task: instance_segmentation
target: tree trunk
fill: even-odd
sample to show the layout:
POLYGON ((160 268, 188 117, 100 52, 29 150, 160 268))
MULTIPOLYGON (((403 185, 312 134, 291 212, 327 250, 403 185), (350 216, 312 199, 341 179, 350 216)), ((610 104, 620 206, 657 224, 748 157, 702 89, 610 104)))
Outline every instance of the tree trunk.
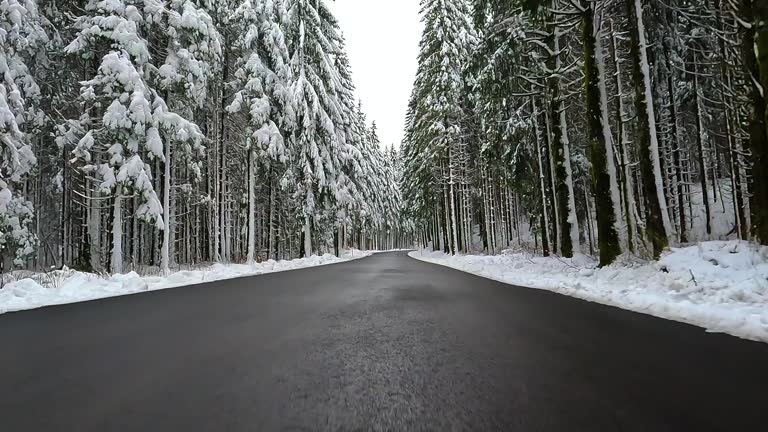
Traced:
POLYGON ((119 274, 123 272, 122 236, 123 236, 122 227, 122 204, 121 185, 116 185, 116 194, 114 198, 113 211, 112 236, 111 272, 114 274, 119 274))
POLYGON ((545 184, 545 173, 543 168, 541 146, 541 134, 539 128, 537 108, 535 97, 531 97, 532 110, 532 114, 534 122, 534 128, 536 148, 539 173, 539 180, 541 193, 542 207, 542 215, 541 219, 542 233, 542 249, 544 257, 548 257, 550 254, 549 246, 551 243, 549 228, 549 221, 547 205, 547 196, 545 184))
MULTIPOLYGON (((87 228, 88 234, 88 242, 90 250, 90 265, 92 270, 98 272, 103 271, 101 256, 100 227, 101 229, 101 202, 100 198, 101 194, 97 191, 92 191, 88 204, 88 224, 87 228)), ((86 186, 87 190, 91 191, 91 187, 86 186)))
POLYGON ((448 169, 449 173, 449 187, 448 192, 449 196, 451 232, 452 250, 452 254, 456 255, 459 251, 459 240, 457 224, 457 214, 454 184, 455 175, 454 174, 454 160, 455 156, 449 147, 449 165, 448 169))
MULTIPOLYGON (((220 258, 225 262, 229 262, 230 258, 229 226, 230 218, 227 217, 227 161, 227 141, 226 118, 227 114, 226 105, 226 88, 223 84, 220 89, 219 126, 219 155, 220 159, 219 164, 219 203, 220 233, 220 258)), ((228 39, 225 36, 222 78, 224 84, 229 80, 229 46, 228 39)))
POLYGON ((635 253, 635 238, 637 231, 637 221, 635 213, 636 203, 633 186, 633 179, 627 149, 628 137, 625 116, 626 111, 623 98, 624 94, 623 82, 621 74, 621 66, 617 46, 617 36, 614 30, 611 28, 611 47, 613 54, 613 59, 615 68, 614 83, 616 90, 616 102, 615 107, 618 126, 618 146, 620 170, 621 188, 623 199, 624 214, 626 226, 626 244, 629 251, 635 253))
POLYGON ((544 114, 546 126, 545 137, 545 157, 546 161, 545 168, 547 171, 547 200, 551 209, 552 215, 552 231, 550 247, 551 252, 557 254, 559 250, 560 221, 559 214, 559 208, 557 204, 557 197, 555 185, 555 175, 552 138, 552 123, 550 113, 551 112, 545 109, 544 114))
POLYGON ((161 273, 167 277, 170 273, 170 259, 169 254, 171 237, 170 236, 171 228, 170 226, 171 222, 170 218, 171 212, 170 204, 171 186, 171 166, 172 162, 171 147, 171 142, 167 139, 165 143, 163 186, 163 207, 164 211, 163 216, 164 223, 163 232, 163 241, 161 247, 161 273))
POLYGON ((248 148, 248 168, 247 172, 248 178, 247 182, 248 184, 248 240, 247 263, 252 265, 255 261, 256 247, 256 209, 255 186, 255 171, 254 173, 255 156, 253 148, 248 148))
POLYGON ((768 131, 766 126, 768 122, 768 3, 763 0, 752 0, 750 7, 750 0, 743 0, 746 7, 742 14, 742 18, 753 24, 753 28, 746 33, 744 50, 748 72, 761 87, 752 86, 751 97, 753 105, 753 111, 750 123, 750 138, 753 157, 753 181, 752 196, 753 228, 760 244, 768 245, 768 174, 768 131))
POLYGON ((638 151, 643 189, 646 200, 646 232, 652 244, 654 257, 658 258, 669 243, 668 237, 672 231, 666 204, 666 200, 664 192, 656 124, 655 119, 655 110, 650 79, 650 68, 647 56, 647 44, 643 21, 643 13, 641 0, 625 0, 630 24, 632 68, 635 90, 636 112, 638 121, 637 138, 638 151))
POLYGON ((707 235, 711 237, 712 231, 712 218, 710 196, 707 181, 708 174, 707 171, 707 156, 704 143, 705 137, 702 108, 701 103, 701 97, 699 93, 699 69, 698 65, 697 54, 693 52, 693 88, 695 100, 694 109, 696 118, 697 138, 696 142, 699 155, 698 163, 699 173, 699 178, 702 191, 702 200, 705 210, 705 222, 707 235))
POLYGON ((305 215, 303 237, 304 245, 303 243, 304 257, 307 258, 312 257, 312 238, 311 221, 309 215, 305 215))
MULTIPOLYGON (((553 126, 553 156, 555 167, 554 175, 558 209, 558 216, 560 220, 560 252, 565 257, 571 257, 579 252, 579 233, 573 188, 570 147, 565 110, 561 96, 561 78, 558 74, 550 79, 550 90, 552 117, 556 119, 553 126)), ((560 30, 554 30, 553 52, 560 53, 560 30)), ((558 71, 562 68, 562 61, 559 55, 555 55, 554 64, 554 69, 558 71)))
POLYGON ((670 113, 671 139, 674 147, 672 151, 675 176, 678 212, 679 218, 679 239, 681 243, 688 243, 687 228, 687 218, 685 206, 684 178, 682 168, 682 148, 679 136, 677 106, 676 94, 674 86, 674 70, 669 52, 669 47, 665 38, 663 49, 667 67, 669 71, 667 75, 667 85, 669 93, 670 103, 670 113))
POLYGON ((621 247, 617 230, 617 209, 619 205, 618 188, 611 137, 607 107, 607 95, 605 87, 605 77, 602 48, 600 41, 600 29, 595 27, 595 2, 585 4, 587 11, 583 15, 582 21, 585 52, 585 81, 590 148, 590 161, 592 165, 592 180, 595 193, 595 207, 598 229, 598 247, 600 254, 600 266, 608 266, 621 254, 621 247))

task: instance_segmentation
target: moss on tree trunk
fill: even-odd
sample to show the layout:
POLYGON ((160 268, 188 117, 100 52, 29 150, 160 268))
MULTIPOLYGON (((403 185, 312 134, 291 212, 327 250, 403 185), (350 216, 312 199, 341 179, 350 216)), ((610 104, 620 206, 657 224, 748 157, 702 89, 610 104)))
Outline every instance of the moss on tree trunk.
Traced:
POLYGON ((584 68, 585 72, 584 83, 586 92, 587 120, 589 128, 589 151, 592 168, 592 181, 594 191, 598 230, 598 245, 600 256, 600 265, 605 266, 611 264, 621 252, 620 242, 616 228, 615 211, 612 196, 611 178, 608 169, 606 145, 606 137, 604 131, 600 86, 601 77, 597 62, 597 43, 593 10, 594 5, 588 5, 582 19, 584 49, 584 68))
POLYGON ((637 118, 637 128, 636 137, 642 182, 645 197, 646 221, 646 232, 652 244, 654 257, 659 257, 662 251, 668 244, 661 205, 658 198, 658 194, 651 151, 651 138, 649 111, 648 104, 651 102, 646 99, 643 66, 641 60, 641 50, 645 48, 641 46, 638 22, 642 17, 637 15, 635 8, 635 0, 625 0, 630 31, 631 45, 632 71, 635 93, 635 99, 637 118))
MULTIPOLYGON (((767 122, 766 95, 762 94, 758 86, 752 84, 750 88, 749 99, 752 107, 749 122, 749 139, 753 165, 752 170, 752 180, 750 184, 752 223, 753 233, 761 243, 768 244, 768 177, 764 174, 768 168, 768 133, 766 127, 767 122)), ((752 27, 745 30, 743 40, 742 51, 746 72, 765 88, 768 83, 768 27, 768 4, 761 0, 741 0, 740 18, 747 22, 755 23, 752 27)))
MULTIPOLYGON (((557 74, 549 79, 549 91, 552 126, 552 154, 554 169, 554 188, 558 210, 556 214, 559 220, 560 253, 565 257, 573 257, 573 243, 571 237, 571 223, 569 219, 569 192, 567 182, 567 172, 564 159, 571 154, 566 154, 564 142, 566 132, 562 127, 559 120, 563 106, 561 96, 560 76, 557 74)), ((557 39, 559 35, 555 30, 553 37, 553 51, 557 53, 559 47, 557 39)), ((553 71, 558 67, 554 56, 550 59, 549 66, 553 71)))
POLYGON ((758 240, 763 244, 768 244, 768 174, 768 131, 766 125, 768 125, 768 58, 768 3, 764 0, 752 0, 754 29, 753 40, 754 55, 756 62, 756 68, 759 73, 759 81, 763 89, 762 96, 756 89, 753 99, 755 103, 753 120, 753 125, 751 129, 752 150, 754 157, 753 176, 755 180, 753 195, 755 202, 753 206, 756 218, 755 229, 758 240))

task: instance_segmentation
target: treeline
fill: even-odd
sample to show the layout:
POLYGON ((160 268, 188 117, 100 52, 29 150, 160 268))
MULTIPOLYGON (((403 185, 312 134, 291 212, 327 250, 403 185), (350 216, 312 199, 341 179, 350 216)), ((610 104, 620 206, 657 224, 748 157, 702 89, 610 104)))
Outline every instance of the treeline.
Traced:
POLYGON ((422 0, 424 32, 403 150, 405 207, 418 225, 422 241, 450 252, 478 250, 496 252, 511 245, 529 244, 547 255, 554 253, 568 257, 581 253, 599 253, 601 265, 612 263, 622 252, 657 257, 667 246, 722 237, 752 239, 768 244, 768 137, 765 129, 768 80, 768 1, 756 0, 422 0), (723 214, 727 212, 730 233, 713 233, 723 214))
POLYGON ((338 252, 346 247, 389 248, 407 244, 412 230, 399 222, 398 153, 381 149, 375 126, 369 126, 355 98, 351 72, 338 23, 322 0, 3 0, 0 9, 0 266, 42 268, 66 266, 89 271, 120 272, 144 266, 158 266, 166 273, 177 264, 293 258, 320 252, 338 252))

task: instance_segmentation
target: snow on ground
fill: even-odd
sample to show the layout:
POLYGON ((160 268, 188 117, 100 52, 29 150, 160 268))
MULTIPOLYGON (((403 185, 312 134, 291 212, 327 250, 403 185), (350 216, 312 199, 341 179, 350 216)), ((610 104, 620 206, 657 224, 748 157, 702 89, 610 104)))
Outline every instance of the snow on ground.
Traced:
POLYGON ((84 301, 177 287, 221 280, 339 263, 369 256, 372 252, 366 251, 350 250, 339 258, 329 254, 307 258, 281 261, 268 261, 251 265, 245 264, 217 264, 201 269, 176 272, 167 277, 159 276, 141 276, 134 272, 121 275, 103 276, 68 270, 55 271, 47 274, 41 274, 11 282, 0 289, 0 314, 8 312, 32 309, 46 306, 73 303, 84 301))
POLYGON ((722 240, 736 239, 737 235, 735 230, 736 220, 730 183, 729 179, 721 179, 717 184, 717 201, 713 195, 713 190, 711 183, 709 192, 710 196, 711 224, 712 232, 709 236, 706 232, 706 210, 703 204, 703 195, 701 186, 697 184, 691 186, 691 207, 686 206, 686 210, 690 213, 688 217, 688 233, 689 241, 722 240))
POLYGON ((741 241, 711 241, 692 246, 672 249, 657 262, 642 262, 628 260, 600 269, 592 259, 584 256, 572 259, 535 257, 529 254, 509 251, 499 256, 451 256, 438 252, 415 251, 409 254, 413 258, 450 267, 506 283, 551 291, 595 302, 700 326, 712 332, 722 332, 749 339, 768 342, 768 248, 741 241))

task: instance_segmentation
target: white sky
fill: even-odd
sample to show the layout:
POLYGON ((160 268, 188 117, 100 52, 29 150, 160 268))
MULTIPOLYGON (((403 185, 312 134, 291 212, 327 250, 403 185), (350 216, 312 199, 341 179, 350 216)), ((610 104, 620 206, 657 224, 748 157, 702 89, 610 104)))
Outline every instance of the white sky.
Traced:
POLYGON ((400 147, 408 101, 417 67, 418 46, 422 29, 419 14, 419 0, 336 0, 326 2, 339 21, 341 29, 345 37, 356 89, 356 96, 361 100, 369 123, 375 119, 381 144, 387 147, 394 142, 396 149, 400 147))

